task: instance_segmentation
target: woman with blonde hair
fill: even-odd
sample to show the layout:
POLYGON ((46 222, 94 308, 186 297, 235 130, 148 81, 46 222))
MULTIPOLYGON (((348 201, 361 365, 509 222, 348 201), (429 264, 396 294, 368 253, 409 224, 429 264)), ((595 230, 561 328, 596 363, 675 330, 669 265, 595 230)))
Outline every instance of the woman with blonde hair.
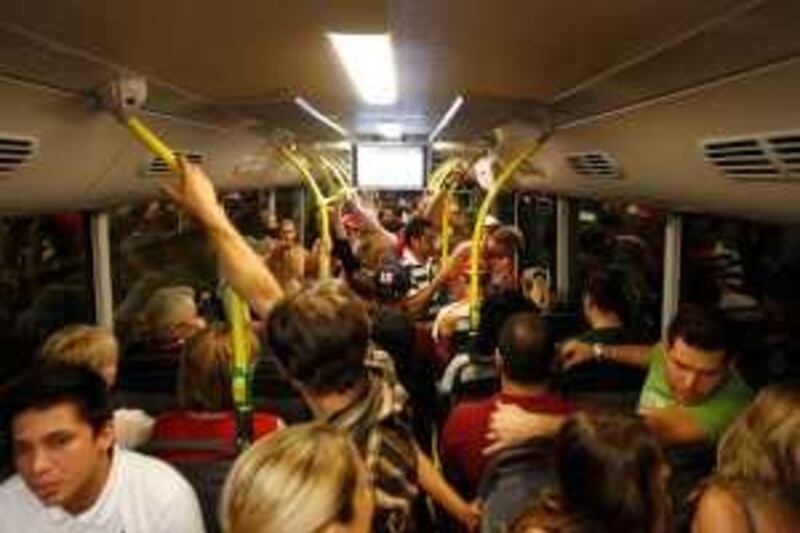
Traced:
POLYGON ((346 436, 330 426, 317 422, 289 427, 259 440, 237 459, 224 485, 220 506, 220 519, 224 532, 232 533, 368 533, 372 520, 374 502, 365 467, 356 449, 346 436))
MULTIPOLYGON (((153 434, 152 451, 166 460, 202 460, 209 461, 234 457, 237 425, 232 394, 232 371, 233 359, 230 330, 226 324, 215 324, 198 333, 187 342, 180 358, 177 384, 178 410, 161 414, 157 419, 153 434), (216 447, 201 444, 217 443, 216 447), (181 444, 195 442, 198 446, 181 444)), ((269 433, 280 427, 282 421, 276 416, 263 412, 255 412, 252 416, 252 434, 256 437, 269 433)), ((250 365, 255 365, 259 348, 256 336, 250 331, 248 344, 250 348, 250 365)))
POLYGON ((761 390, 756 399, 723 436, 717 450, 717 468, 699 502, 693 525, 693 533, 717 531, 750 533, 761 532, 780 533, 800 530, 800 384, 786 383, 767 387, 761 390))
POLYGON ((117 341, 112 331, 106 327, 83 324, 73 324, 64 327, 51 334, 45 341, 40 350, 40 357, 47 362, 54 362, 84 366, 88 367, 103 377, 109 387, 113 386, 116 381, 119 358, 119 349, 117 341))
MULTIPOLYGON (((46 339, 39 351, 39 357, 47 363, 64 364, 88 367, 102 377, 110 389, 116 382, 119 360, 119 346, 114 334, 109 328, 95 325, 81 324, 72 324, 59 329, 46 339)), ((140 409, 119 409, 114 410, 114 426, 116 443, 125 448, 134 448, 140 446, 149 440, 153 428, 154 420, 140 409)))

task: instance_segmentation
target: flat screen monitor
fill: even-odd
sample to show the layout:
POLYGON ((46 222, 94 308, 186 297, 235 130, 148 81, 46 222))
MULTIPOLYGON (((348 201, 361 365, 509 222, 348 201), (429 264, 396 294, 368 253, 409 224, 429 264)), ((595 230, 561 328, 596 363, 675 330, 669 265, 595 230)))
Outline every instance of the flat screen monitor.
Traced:
POLYGON ((385 144, 358 144, 356 148, 356 178, 358 186, 365 189, 400 190, 411 190, 424 188, 425 174, 425 155, 423 146, 415 145, 385 144))

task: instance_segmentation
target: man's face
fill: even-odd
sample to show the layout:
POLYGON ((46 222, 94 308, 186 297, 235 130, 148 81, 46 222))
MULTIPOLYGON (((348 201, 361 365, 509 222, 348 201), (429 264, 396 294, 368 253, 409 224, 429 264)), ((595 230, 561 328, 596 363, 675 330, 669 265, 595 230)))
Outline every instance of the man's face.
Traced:
POLYGON ((297 238, 297 232, 294 223, 285 221, 281 224, 279 238, 282 244, 289 245, 293 244, 297 238))
POLYGON ((695 405, 703 402, 723 381, 727 377, 728 367, 724 350, 707 351, 692 346, 685 343, 682 338, 677 337, 667 353, 666 376, 667 382, 678 403, 687 406, 695 405))
POLYGON ((432 257, 436 253, 437 245, 437 234, 432 228, 426 228, 422 236, 413 240, 413 251, 418 258, 424 261, 432 257))
POLYGON ((74 512, 89 508, 101 491, 107 476, 109 465, 109 451, 113 443, 113 432, 110 424, 96 433, 89 423, 81 418, 75 404, 64 402, 41 410, 31 409, 22 412, 15 417, 12 424, 14 462, 17 471, 28 487, 45 506, 59 506, 68 511, 74 512))

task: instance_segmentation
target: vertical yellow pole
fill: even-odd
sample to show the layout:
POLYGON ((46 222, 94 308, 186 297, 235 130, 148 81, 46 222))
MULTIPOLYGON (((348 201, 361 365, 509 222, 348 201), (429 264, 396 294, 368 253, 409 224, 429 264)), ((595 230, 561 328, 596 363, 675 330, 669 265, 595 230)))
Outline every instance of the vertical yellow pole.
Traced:
POLYGON ((312 192, 317 203, 318 211, 320 236, 319 279, 323 280, 330 279, 331 275, 330 258, 330 252, 332 248, 332 244, 329 230, 330 224, 327 208, 329 203, 326 198, 322 193, 311 173, 302 160, 295 154, 287 148, 283 147, 280 150, 281 155, 297 170, 312 192))
MULTIPOLYGON (((250 380, 249 349, 246 331, 248 322, 248 306, 236 292, 228 287, 224 297, 228 320, 231 329, 232 349, 234 360, 232 364, 232 393, 237 414, 237 445, 240 449, 248 445, 252 438, 252 407, 250 399, 250 380)), ((125 124, 135 137, 154 154, 162 158, 171 169, 176 172, 182 172, 177 158, 173 151, 141 121, 137 117, 130 115, 125 118, 125 124)))

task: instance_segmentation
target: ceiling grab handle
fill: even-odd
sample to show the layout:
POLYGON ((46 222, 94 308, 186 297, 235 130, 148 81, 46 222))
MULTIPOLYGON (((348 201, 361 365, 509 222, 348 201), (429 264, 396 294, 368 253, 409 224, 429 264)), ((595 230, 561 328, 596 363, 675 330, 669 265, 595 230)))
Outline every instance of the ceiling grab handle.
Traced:
POLYGON ((490 209, 499 193, 509 181, 519 166, 527 159, 535 154, 543 144, 543 140, 537 140, 535 144, 522 150, 502 171, 492 185, 479 209, 475 223, 471 242, 469 298, 470 322, 471 330, 475 332, 479 324, 479 303, 480 297, 479 270, 480 254, 483 244, 485 233, 484 223, 490 209))
MULTIPOLYGON (((237 418, 237 445, 246 446, 252 439, 252 405, 250 401, 250 366, 248 362, 249 348, 245 332, 246 328, 247 305, 235 291, 227 289, 225 296, 226 308, 237 310, 227 314, 231 334, 234 363, 232 375, 232 392, 237 418)), ((105 107, 114 114, 149 151, 160 158, 176 173, 182 172, 179 162, 174 152, 134 114, 134 110, 139 109, 147 98, 147 84, 143 78, 133 77, 119 79, 111 82, 102 91, 101 98, 105 107)))

